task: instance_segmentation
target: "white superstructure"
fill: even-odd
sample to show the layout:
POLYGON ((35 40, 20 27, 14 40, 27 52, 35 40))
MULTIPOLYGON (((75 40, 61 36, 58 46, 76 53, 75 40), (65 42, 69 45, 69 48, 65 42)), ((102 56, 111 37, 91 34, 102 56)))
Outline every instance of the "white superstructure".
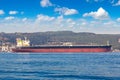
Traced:
POLYGON ((17 45, 17 47, 23 47, 24 46, 25 47, 30 46, 30 40, 28 40, 25 36, 25 40, 20 39, 22 38, 18 38, 16 39, 17 45))

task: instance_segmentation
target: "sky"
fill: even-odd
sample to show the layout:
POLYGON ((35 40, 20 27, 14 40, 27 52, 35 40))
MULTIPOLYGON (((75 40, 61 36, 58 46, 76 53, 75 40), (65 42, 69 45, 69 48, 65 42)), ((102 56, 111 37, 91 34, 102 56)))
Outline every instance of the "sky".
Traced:
POLYGON ((0 0, 0 32, 12 33, 17 32, 37 32, 56 31, 64 31, 83 32, 91 32, 101 34, 120 34, 120 0, 0 0))

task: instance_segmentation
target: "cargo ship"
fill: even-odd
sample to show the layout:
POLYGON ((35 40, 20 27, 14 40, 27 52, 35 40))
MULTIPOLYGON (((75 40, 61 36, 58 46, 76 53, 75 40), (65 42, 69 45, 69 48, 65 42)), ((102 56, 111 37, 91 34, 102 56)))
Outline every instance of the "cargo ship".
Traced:
POLYGON ((58 52, 62 53, 67 52, 71 52, 69 53, 74 52, 78 52, 76 53, 83 52, 110 52, 111 51, 111 47, 113 46, 109 45, 73 45, 70 43, 65 43, 62 45, 44 45, 34 46, 30 46, 30 41, 29 40, 25 38, 25 40, 21 40, 19 37, 17 40, 17 46, 14 48, 12 48, 13 53, 14 52, 35 52, 40 53, 47 52, 45 53, 52 52, 56 52, 54 53, 58 52))

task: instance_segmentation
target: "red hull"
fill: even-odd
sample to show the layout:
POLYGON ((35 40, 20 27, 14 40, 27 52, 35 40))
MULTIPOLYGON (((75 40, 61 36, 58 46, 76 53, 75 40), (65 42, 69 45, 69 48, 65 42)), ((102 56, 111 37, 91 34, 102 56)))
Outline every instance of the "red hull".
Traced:
POLYGON ((58 48, 54 49, 56 48, 52 49, 15 49, 17 48, 11 50, 14 52, 110 52, 111 50, 111 48, 70 48, 64 49, 66 48, 59 48, 61 49, 58 48))

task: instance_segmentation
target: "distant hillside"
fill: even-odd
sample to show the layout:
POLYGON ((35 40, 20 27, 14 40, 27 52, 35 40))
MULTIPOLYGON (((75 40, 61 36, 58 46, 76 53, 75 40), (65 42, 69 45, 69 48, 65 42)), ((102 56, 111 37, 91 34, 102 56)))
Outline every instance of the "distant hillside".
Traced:
POLYGON ((50 31, 48 32, 44 32, 28 33, 0 33, 0 40, 3 41, 9 42, 13 44, 17 43, 16 42, 16 38, 20 38, 24 39, 22 38, 27 37, 29 40, 30 38, 31 44, 37 45, 40 44, 46 44, 52 42, 74 42, 80 44, 107 44, 107 41, 109 41, 112 46, 113 44, 113 48, 115 48, 120 49, 120 43, 118 43, 118 39, 120 38, 120 34, 99 34, 91 33, 83 32, 77 33, 70 31, 58 31, 54 32, 50 31))

